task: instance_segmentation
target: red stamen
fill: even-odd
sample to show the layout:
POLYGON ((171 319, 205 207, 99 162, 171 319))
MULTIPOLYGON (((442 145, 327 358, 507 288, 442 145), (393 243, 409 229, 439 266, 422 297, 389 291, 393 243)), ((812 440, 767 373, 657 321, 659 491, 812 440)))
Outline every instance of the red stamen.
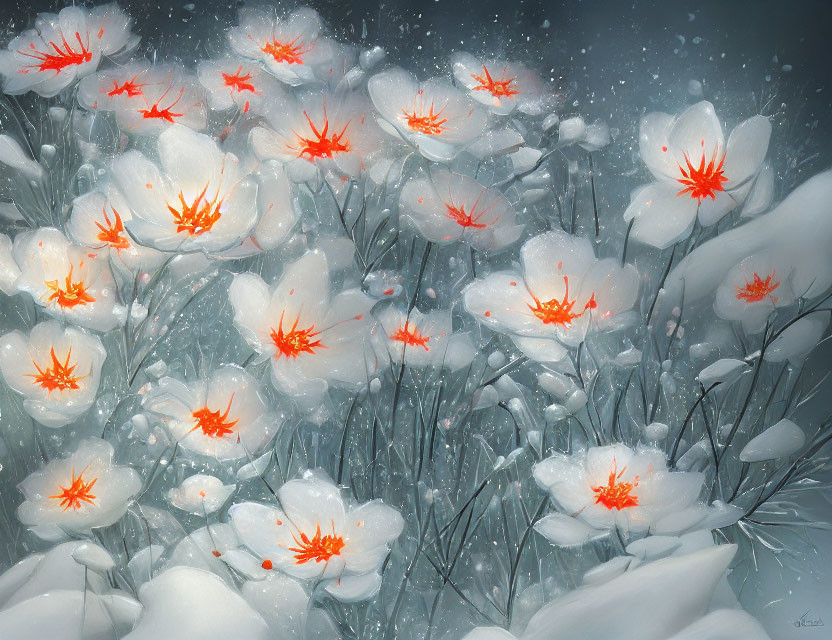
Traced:
POLYGON ((419 104, 419 108, 414 107, 413 112, 409 113, 404 108, 402 111, 408 127, 413 130, 428 135, 438 135, 448 128, 444 126, 449 119, 441 117, 445 107, 443 106, 439 111, 435 112, 433 103, 431 103, 428 112, 424 113, 423 105, 419 104))
POLYGON ((298 546, 287 549, 295 554, 295 564, 303 564, 314 559, 316 563, 328 561, 333 555, 341 555, 341 550, 345 545, 343 538, 334 534, 334 523, 332 535, 321 536, 320 526, 318 523, 315 535, 311 540, 305 533, 300 533, 300 541, 293 534, 293 539, 298 546))
POLYGON ((232 91, 242 92, 243 91, 255 92, 255 87, 250 81, 252 77, 252 73, 248 73, 242 76, 242 65, 240 65, 234 75, 221 72, 225 85, 231 88, 232 91))
POLYGON ((406 322, 405 325, 400 325, 396 332, 389 336, 391 340, 399 341, 408 346, 416 346, 423 347, 425 351, 429 351, 427 344, 431 337, 422 335, 418 329, 410 322, 406 322))
POLYGON ((489 70, 483 65, 483 76, 471 74, 474 79, 479 83, 479 86, 474 87, 473 90, 478 91, 487 91, 493 95, 496 99, 498 105, 503 97, 510 97, 515 95, 519 95, 519 91, 511 86, 514 81, 515 77, 506 78, 506 68, 503 69, 502 75, 500 80, 494 80, 491 76, 489 70))
POLYGON ((61 391, 69 389, 76 390, 80 388, 77 382, 86 376, 73 376, 73 371, 77 367, 77 363, 70 366, 71 348, 68 350, 66 358, 63 363, 57 358, 53 346, 50 350, 51 361, 51 368, 48 364, 44 370, 35 362, 31 361, 39 373, 35 374, 25 374, 26 376, 35 378, 33 384, 38 384, 49 392, 57 389, 61 391))
POLYGON ((569 301, 569 292, 568 277, 564 276, 565 285, 566 289, 562 300, 552 299, 543 303, 532 295, 536 306, 528 305, 534 315, 545 324, 557 324, 565 326, 569 326, 575 318, 582 316, 589 309, 593 309, 597 307, 594 292, 580 313, 573 313, 572 310, 577 300, 569 301))
POLYGON ((51 71, 59 73, 68 66, 79 65, 91 61, 93 55, 82 40, 79 32, 74 33, 81 50, 73 49, 61 32, 62 47, 57 45, 52 40, 48 43, 55 52, 47 51, 43 52, 37 51, 32 44, 33 53, 18 49, 19 54, 38 60, 37 64, 29 65, 29 68, 35 68, 38 72, 51 71))
POLYGON ((144 84, 136 83, 137 75, 119 85, 116 80, 113 80, 113 89, 106 93, 108 96, 125 95, 130 98, 143 95, 142 87, 147 86, 144 84))
POLYGON ((698 168, 693 165, 686 152, 684 156, 687 167, 678 166, 682 177, 675 179, 686 188, 678 192, 677 197, 689 192, 691 198, 697 199, 701 204, 702 198, 709 197, 715 201, 715 192, 724 191, 723 184, 729 180, 723 175, 724 153, 718 164, 716 164, 718 148, 716 148, 710 161, 706 167, 706 158, 703 152, 698 168))
POLYGON ((72 272, 74 267, 70 266, 69 274, 66 276, 64 288, 61 288, 57 280, 45 282, 45 286, 53 292, 47 297, 47 303, 56 302, 58 306, 64 309, 87 304, 95 301, 95 298, 88 294, 83 281, 75 282, 72 281, 72 272))
POLYGON ((196 411, 192 412, 192 417, 197 421, 196 425, 187 433, 190 433, 198 429, 202 430, 203 435, 214 438, 222 438, 229 434, 233 433, 233 428, 239 420, 228 421, 228 417, 233 399, 233 392, 224 413, 220 414, 219 410, 215 411, 211 411, 207 405, 196 411))
POLYGON ((160 109, 159 105, 167 94, 170 88, 170 86, 156 102, 148 109, 138 110, 142 115, 144 119, 160 119, 171 123, 175 122, 175 118, 183 116, 185 112, 179 113, 172 112, 173 107, 183 98, 184 88, 180 88, 178 97, 168 106, 160 109))
POLYGON ((181 190, 179 196, 179 209, 168 204, 168 208, 173 217, 173 221, 177 226, 177 233, 185 231, 192 236, 197 236, 210 231, 213 226, 221 217, 220 209, 222 205, 218 192, 211 201, 205 196, 208 186, 207 184, 190 205, 187 203, 181 190))
POLYGON ((102 208, 106 226, 97 221, 94 222, 100 231, 97 235, 97 239, 108 244, 117 250, 129 248, 130 244, 124 233, 124 229, 122 221, 118 212, 112 208, 116 220, 111 222, 106 212, 106 208, 102 208))
POLYGON ((303 113, 312 132, 312 137, 305 138, 298 133, 293 131, 298 140, 297 147, 290 147, 300 157, 308 156, 310 162, 316 158, 332 158, 333 154, 350 151, 350 144, 348 140, 341 142, 350 123, 348 122, 339 133, 333 133, 328 136, 329 124, 325 106, 323 126, 319 132, 305 109, 303 113))
POLYGON ((277 352, 274 357, 279 359, 281 355, 287 358, 296 358, 302 353, 314 354, 316 348, 328 348, 319 340, 311 340, 316 336, 320 335, 320 332, 316 332, 313 325, 305 329, 298 330, 297 326, 299 322, 299 314, 294 322, 290 330, 284 333, 282 325, 285 311, 281 315, 277 330, 271 328, 270 337, 277 348, 277 352))
MULTIPOLYGON (((771 273, 763 280, 757 272, 753 273, 753 278, 751 282, 746 281, 746 287, 735 287, 737 299, 750 303, 758 302, 770 296, 770 294, 780 286, 780 281, 773 281, 776 271, 771 273)), ((772 297, 773 302, 777 301, 777 297, 772 297)))
POLYGON ((82 502, 90 504, 94 504, 96 496, 90 493, 98 478, 93 478, 92 482, 86 483, 83 480, 83 472, 76 477, 73 469, 72 474, 70 487, 59 486, 62 492, 56 495, 49 496, 50 499, 58 499, 66 512, 70 507, 74 510, 81 508, 82 502))
POLYGON ((617 463, 613 459, 613 465, 609 475, 607 486, 602 486, 592 487, 593 492, 596 494, 595 504, 602 504, 610 510, 615 509, 620 510, 638 505, 638 497, 630 494, 634 488, 638 486, 640 478, 636 475, 633 482, 617 482, 626 470, 626 466, 617 474, 617 463))
POLYGON ((274 39, 270 42, 266 42, 260 50, 270 56, 277 62, 284 62, 290 64, 303 64, 302 56, 313 49, 313 45, 306 46, 302 43, 298 44, 299 36, 287 44, 281 43, 274 39))

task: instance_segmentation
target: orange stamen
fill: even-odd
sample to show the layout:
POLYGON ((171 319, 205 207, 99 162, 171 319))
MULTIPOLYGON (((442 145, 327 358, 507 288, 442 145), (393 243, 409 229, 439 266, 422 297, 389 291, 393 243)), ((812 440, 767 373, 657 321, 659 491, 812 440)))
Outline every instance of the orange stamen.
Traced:
POLYGON ((196 411, 192 412, 192 417, 197 421, 196 425, 187 433, 190 433, 198 429, 202 430, 203 435, 214 438, 222 438, 229 434, 233 433, 233 428, 239 420, 228 421, 228 417, 233 399, 233 392, 224 413, 220 414, 219 410, 215 411, 211 411, 207 405, 196 411))
POLYGON ((113 79, 113 89, 106 93, 109 96, 115 96, 124 94, 129 98, 135 97, 143 94, 142 88, 146 85, 137 83, 136 81, 138 74, 120 85, 113 79))
POLYGON ((73 468, 70 487, 59 486, 62 492, 56 495, 49 496, 49 498, 61 500, 59 506, 63 506, 66 512, 70 507, 74 510, 81 508, 83 502, 90 504, 94 504, 96 496, 90 493, 98 478, 93 478, 91 482, 87 483, 83 481, 83 472, 76 477, 73 468))
POLYGON ((494 80, 491 76, 489 70, 483 65, 483 76, 471 74, 474 79, 479 83, 479 86, 474 87, 473 90, 478 91, 487 91, 493 95, 496 99, 498 105, 503 97, 509 97, 520 94, 516 89, 511 86, 515 78, 514 77, 506 78, 506 69, 504 68, 500 80, 494 80))
POLYGON ((422 335, 418 329, 410 322, 406 322, 405 325, 401 325, 396 332, 389 336, 391 340, 399 341, 408 346, 416 346, 423 347, 426 352, 430 350, 427 344, 431 337, 422 335))
POLYGON ((302 56, 313 48, 313 44, 305 47, 303 43, 297 44, 300 36, 288 43, 281 43, 274 39, 270 42, 266 42, 260 50, 270 56, 277 62, 284 62, 290 64, 303 64, 302 56))
POLYGON ((332 556, 340 555, 341 550, 345 545, 343 538, 334 534, 334 523, 332 535, 321 535, 320 523, 318 524, 316 530, 315 536, 311 539, 304 533, 300 533, 300 541, 293 534, 293 539, 298 546, 287 549, 295 554, 295 564, 303 564, 314 559, 316 563, 328 561, 332 556))
POLYGON ((458 224, 463 227, 468 227, 476 229, 483 229, 489 225, 478 222, 486 212, 486 209, 477 213, 477 207, 479 203, 479 196, 471 209, 470 213, 466 213, 464 204, 457 207, 453 202, 446 203, 447 212, 446 216, 458 224))
POLYGON ((229 87, 234 91, 240 92, 245 91, 255 92, 255 87, 250 81, 252 77, 252 73, 248 73, 242 76, 242 65, 240 65, 234 75, 221 72, 225 85, 229 87))
POLYGON ((48 51, 43 52, 37 51, 33 43, 29 45, 34 53, 21 50, 17 50, 20 54, 40 61, 29 68, 36 68, 38 72, 53 71, 59 73, 68 66, 79 65, 91 61, 93 53, 85 46, 78 31, 74 33, 81 50, 77 51, 66 41, 65 37, 61 34, 62 48, 50 40, 49 44, 55 52, 48 51))
POLYGON ((449 119, 441 117, 445 108, 444 106, 438 111, 434 113, 434 105, 432 102, 426 115, 423 107, 420 103, 419 108, 415 107, 412 113, 408 113, 405 109, 402 110, 408 127, 413 130, 428 135, 437 135, 448 128, 443 126, 449 119))
POLYGON ((95 301, 95 298, 88 294, 83 281, 73 282, 72 277, 73 266, 70 266, 69 274, 66 276, 64 288, 60 287, 57 279, 52 281, 46 281, 45 286, 53 292, 47 297, 47 302, 56 302, 62 309, 67 308, 72 308, 79 305, 84 305, 95 301))
POLYGON ((144 119, 160 119, 171 123, 175 122, 174 118, 183 116, 185 112, 179 113, 172 112, 173 107, 183 98, 184 88, 180 88, 178 97, 168 106, 160 109, 159 107, 162 101, 170 90, 169 86, 159 99, 148 109, 138 110, 142 115, 144 119))
MULTIPOLYGON (((746 287, 735 287, 736 291, 736 298, 744 301, 748 303, 758 302, 768 297, 776 289, 780 286, 780 281, 773 281, 776 272, 769 274, 764 281, 756 271, 751 282, 746 281, 746 287)), ((777 297, 772 297, 773 302, 777 302, 777 297)))
POLYGON ((124 233, 124 229, 122 221, 118 212, 113 208, 115 219, 111 222, 106 212, 106 208, 102 208, 106 226, 97 221, 94 222, 100 231, 97 235, 97 239, 105 243, 118 250, 129 248, 130 244, 124 233))
POLYGON ((77 367, 77 363, 70 366, 71 348, 68 350, 66 358, 63 363, 57 358, 53 346, 50 350, 51 361, 51 368, 48 364, 44 370, 35 362, 31 361, 39 373, 35 374, 25 374, 26 376, 35 378, 33 384, 38 384, 49 392, 57 389, 61 391, 69 389, 76 390, 80 388, 77 382, 86 376, 73 376, 73 371, 77 367))
POLYGON ((546 302, 542 302, 534 296, 535 306, 528 305, 534 315, 545 324, 555 324, 569 326, 575 318, 582 316, 589 309, 593 309, 598 306, 593 293, 583 309, 580 313, 573 313, 572 310, 575 304, 576 300, 569 301, 569 292, 568 277, 564 276, 566 289, 562 300, 552 299, 546 302))
POLYGON ((701 204, 702 198, 709 197, 715 201, 715 192, 724 191, 723 184, 729 180, 723 174, 724 153, 718 164, 716 164, 718 148, 716 148, 710 161, 706 167, 706 159, 704 151, 698 168, 693 165, 686 152, 684 156, 687 167, 678 166, 682 177, 675 179, 686 188, 678 192, 677 197, 689 192, 691 198, 697 199, 701 204))
POLYGON ((209 231, 221 217, 220 209, 222 205, 218 192, 210 201, 206 196, 208 185, 206 184, 202 191, 198 194, 191 204, 187 203, 181 190, 179 196, 179 209, 168 204, 168 208, 173 217, 173 221, 177 226, 177 233, 185 231, 192 236, 197 236, 209 231))
POLYGON ((290 358, 295 358, 302 353, 315 354, 314 349, 319 348, 328 348, 319 340, 311 340, 316 336, 320 335, 320 332, 316 332, 313 325, 305 329, 298 330, 297 326, 299 322, 299 314, 288 332, 284 333, 282 325, 285 312, 282 312, 277 330, 271 328, 270 337, 277 348, 277 352, 274 357, 279 359, 281 355, 290 358))
POLYGON ((297 151, 297 157, 307 156, 310 161, 316 158, 332 158, 335 153, 347 152, 350 148, 348 140, 341 141, 350 123, 348 122, 339 133, 332 133, 328 137, 329 123, 325 107, 323 126, 320 131, 316 128, 305 109, 303 113, 314 136, 306 139, 298 133, 293 131, 298 140, 297 147, 290 147, 293 151, 297 151))
POLYGON ((614 509, 621 510, 629 507, 638 506, 638 497, 630 494, 634 488, 638 486, 640 478, 636 475, 633 482, 618 482, 626 470, 626 466, 617 474, 617 464, 614 458, 607 485, 592 487, 593 492, 596 493, 595 504, 602 504, 610 510, 614 509))

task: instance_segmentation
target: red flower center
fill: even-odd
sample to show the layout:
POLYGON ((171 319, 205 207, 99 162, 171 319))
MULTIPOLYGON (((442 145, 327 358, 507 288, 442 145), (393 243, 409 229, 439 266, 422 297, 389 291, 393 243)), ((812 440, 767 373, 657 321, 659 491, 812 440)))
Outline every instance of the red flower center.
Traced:
POLYGON ((316 158, 332 158, 334 154, 350 151, 349 140, 342 140, 349 125, 349 121, 339 133, 335 132, 329 134, 329 123, 325 108, 324 111, 323 127, 319 130, 312 121, 306 110, 302 113, 307 121, 313 135, 307 138, 294 131, 293 132, 298 139, 296 147, 290 147, 300 157, 307 156, 310 161, 316 158))
MULTIPOLYGON (((447 118, 441 118, 445 107, 443 107, 436 112, 433 102, 425 114, 424 106, 420 104, 418 108, 414 107, 413 111, 409 113, 406 109, 402 110, 407 125, 411 130, 428 135, 438 135, 448 128, 444 126, 447 122, 447 118)), ((422 95, 420 90, 419 95, 422 95)))
POLYGON ((76 390, 80 388, 77 382, 86 376, 72 376, 73 372, 77 364, 70 366, 71 346, 63 363, 55 355, 54 347, 50 348, 51 366, 47 365, 43 370, 36 362, 32 361, 38 372, 37 374, 25 374, 29 377, 34 377, 33 384, 38 384, 49 392, 56 389, 62 391, 68 389, 76 390))
POLYGON ((108 96, 125 95, 129 98, 135 97, 143 94, 142 88, 146 85, 136 83, 137 75, 119 85, 116 80, 113 80, 113 89, 106 93, 108 96))
POLYGON ((686 152, 684 156, 687 167, 678 166, 682 177, 675 179, 686 188, 678 192, 677 196, 689 193, 691 198, 698 199, 701 204, 702 198, 709 197, 715 201, 715 192, 724 191, 723 184, 729 180, 723 174, 724 153, 717 164, 718 147, 713 154, 711 160, 707 163, 704 150, 698 167, 694 166, 686 152))
POLYGON ((66 512, 70 507, 74 510, 80 509, 83 503, 94 504, 96 496, 91 494, 91 490, 98 478, 93 478, 91 482, 85 483, 83 479, 83 472, 76 477, 73 469, 70 486, 66 487, 59 485, 60 493, 56 495, 49 496, 50 499, 56 499, 61 500, 59 504, 66 512))
POLYGON ((418 329, 411 322, 406 322, 405 325, 400 325, 396 332, 389 336, 391 340, 403 342, 406 346, 416 346, 424 348, 425 351, 429 351, 427 344, 431 337, 422 335, 418 329))
POLYGON ((298 43, 300 36, 287 43, 281 43, 275 39, 270 42, 266 42, 260 50, 270 56, 277 62, 284 62, 290 64, 303 64, 302 56, 313 48, 312 44, 304 47, 303 43, 298 43))
POLYGON ((281 315, 277 330, 272 328, 270 334, 271 339, 277 348, 277 352, 275 358, 282 356, 289 358, 296 358, 302 353, 314 354, 316 348, 328 348, 319 340, 312 340, 321 333, 316 332, 313 325, 305 329, 297 329, 299 321, 299 314, 288 332, 284 332, 282 325, 285 311, 281 315))
POLYGON ((297 546, 289 548, 288 550, 295 553, 294 557, 296 564, 303 564, 314 559, 316 563, 328 561, 332 556, 339 555, 345 543, 342 537, 335 535, 333 523, 333 534, 321 536, 320 524, 318 524, 315 535, 311 539, 304 533, 300 533, 300 541, 293 534, 293 539, 297 546))
POLYGON ((56 302, 58 306, 64 309, 87 304, 95 301, 95 298, 87 293, 85 285, 83 281, 73 282, 72 277, 73 266, 70 266, 69 274, 67 276, 63 287, 60 286, 57 279, 52 281, 46 281, 45 285, 52 293, 47 297, 47 302, 56 302))
MULTIPOLYGON (((35 68, 39 72, 51 70, 59 73, 68 66, 79 65, 91 61, 93 55, 82 40, 79 32, 75 32, 75 37, 79 48, 75 49, 66 40, 61 32, 61 47, 51 40, 48 44, 51 49, 43 52, 38 51, 32 42, 29 46, 32 51, 18 50, 21 55, 39 60, 36 64, 30 65, 30 68, 35 68)), ((29 71, 24 69, 24 73, 29 71)))
POLYGON ((203 435, 214 438, 222 438, 229 434, 233 433, 233 427, 237 424, 238 420, 228 421, 228 417, 233 399, 233 393, 223 414, 219 410, 215 411, 211 411, 207 405, 196 411, 192 412, 192 417, 196 420, 196 424, 189 432, 189 433, 198 429, 202 430, 203 435))
MULTIPOLYGON (((755 271, 751 282, 746 281, 745 287, 735 287, 736 291, 736 298, 744 301, 748 303, 758 302, 768 297, 775 290, 780 286, 780 281, 773 281, 776 271, 768 275, 764 280, 755 271)), ((777 298, 773 296, 772 301, 776 302, 777 298)))
POLYGON ((105 243, 118 250, 129 248, 130 244, 128 238, 124 235, 124 229, 122 221, 118 212, 113 208, 114 218, 112 222, 103 207, 102 210, 106 225, 95 220, 95 224, 100 231, 97 235, 97 239, 105 243))
POLYGON ((218 192, 210 201, 206 196, 208 186, 207 184, 189 205, 180 190, 178 207, 167 205, 177 227, 177 233, 185 231, 192 236, 197 236, 209 231, 221 217, 220 209, 222 205, 218 192))
POLYGON ((488 69, 483 65, 483 75, 470 74, 480 84, 472 89, 476 91, 487 91, 497 98, 497 104, 499 104, 502 97, 509 97, 520 94, 517 90, 511 86, 515 78, 513 77, 506 78, 506 70, 504 67, 500 80, 493 79, 488 69))
POLYGON ((569 326, 575 318, 582 316, 589 309, 593 309, 598 306, 593 293, 583 309, 579 314, 572 311, 575 304, 576 300, 569 301, 569 290, 568 277, 563 275, 565 283, 565 292, 562 300, 552 299, 546 302, 542 302, 534 296, 535 306, 528 305, 534 315, 545 324, 553 324, 569 326))
POLYGON ((248 73, 242 76, 242 65, 240 65, 234 75, 221 72, 224 84, 234 91, 240 92, 244 91, 255 92, 255 87, 250 81, 252 77, 252 73, 248 73))
POLYGON ((617 463, 613 459, 613 465, 610 472, 607 485, 592 487, 593 492, 596 494, 595 499, 595 503, 604 505, 609 510, 615 509, 620 510, 638 505, 638 497, 631 494, 634 488, 638 486, 640 478, 636 475, 633 482, 620 482, 621 477, 626 470, 626 466, 617 474, 617 463))
POLYGON ((161 107, 162 102, 166 97, 171 88, 169 85, 158 100, 152 105, 148 109, 138 110, 142 115, 144 119, 159 119, 171 123, 175 123, 175 119, 184 115, 184 112, 180 113, 173 112, 172 109, 179 103, 183 96, 184 92, 184 88, 180 88, 177 98, 165 107, 161 107))

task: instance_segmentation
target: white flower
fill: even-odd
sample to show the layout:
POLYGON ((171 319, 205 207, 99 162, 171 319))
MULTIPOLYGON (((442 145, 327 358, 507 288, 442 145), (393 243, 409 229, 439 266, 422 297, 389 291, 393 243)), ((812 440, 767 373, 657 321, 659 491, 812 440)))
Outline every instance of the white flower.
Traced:
POLYGON ((515 108, 519 111, 531 115, 540 115, 548 108, 553 107, 553 98, 537 74, 527 68, 523 64, 497 59, 479 60, 466 51, 453 54, 451 61, 454 75, 458 83, 465 87, 473 99, 485 105, 493 112, 502 115, 510 114, 515 108))
POLYGON ((226 110, 236 105, 243 113, 261 113, 264 103, 279 91, 277 82, 257 64, 241 58, 227 57, 221 59, 201 61, 196 71, 200 82, 207 92, 211 109, 219 111, 226 110))
POLYGON ((243 544, 263 560, 265 568, 274 567, 294 577, 322 581, 327 592, 340 600, 348 602, 369 599, 377 593, 381 582, 379 571, 392 543, 402 533, 404 522, 399 512, 376 500, 351 508, 346 507, 337 487, 330 482, 307 472, 303 478, 286 482, 278 492, 281 509, 257 503, 249 502, 233 505, 229 511, 231 522, 243 544))
POLYGON ((789 261, 775 254, 764 253, 752 255, 744 259, 727 273, 725 279, 716 292, 713 311, 720 317, 726 320, 740 322, 747 333, 756 333, 763 330, 767 319, 774 309, 790 305, 796 299, 789 280, 792 269, 789 261))
POLYGON ((382 143, 382 134, 376 125, 369 102, 360 93, 345 91, 332 92, 309 89, 300 92, 296 97, 284 94, 277 95, 264 106, 265 116, 270 126, 253 128, 250 138, 252 148, 259 159, 277 159, 287 165, 287 172, 292 182, 303 182, 317 179, 320 170, 330 170, 341 177, 359 177, 378 152, 382 143))
POLYGON ((281 81, 292 86, 325 80, 338 48, 332 40, 320 36, 321 22, 318 13, 309 8, 300 8, 284 19, 275 17, 273 13, 257 9, 241 9, 240 14, 240 25, 231 29, 228 34, 229 45, 236 54, 263 63, 266 69, 281 81))
POLYGON ((51 227, 43 227, 36 231, 20 233, 14 240, 13 255, 22 273, 15 283, 17 290, 28 292, 38 305, 42 305, 49 314, 74 324, 105 332, 117 326, 118 321, 113 311, 117 301, 114 281, 106 260, 82 246, 71 244, 61 232, 51 227))
POLYGON ((217 477, 200 474, 195 474, 184 480, 179 487, 170 489, 167 493, 167 499, 173 506, 193 514, 202 516, 211 514, 220 509, 235 491, 237 485, 224 485, 217 477))
POLYGON ((652 524, 664 517, 691 506, 698 498, 704 480, 700 472, 668 472, 665 454, 657 449, 642 447, 635 450, 620 444, 583 449, 570 456, 557 454, 535 465, 533 475, 539 485, 550 492, 553 501, 561 512, 583 520, 595 529, 608 529, 617 528, 626 533, 640 533, 648 531, 652 524))
POLYGON ((516 214, 510 203, 499 191, 485 187, 472 178, 451 172, 442 166, 431 169, 430 179, 423 178, 411 180, 403 187, 400 199, 400 215, 428 240, 440 244, 448 244, 459 241, 465 242, 483 252, 500 250, 520 238, 524 226, 518 223, 516 214))
POLYGON ((35 326, 28 337, 17 331, 13 331, 0 338, 0 369, 7 384, 25 397, 24 408, 35 420, 48 427, 60 427, 72 422, 92 406, 99 388, 101 368, 107 354, 99 339, 73 327, 63 328, 56 320, 48 320, 35 326))
POLYGON ((115 158, 112 169, 114 183, 124 196, 133 216, 124 224, 128 231, 139 243, 164 251, 202 251, 215 253, 234 246, 247 237, 257 221, 256 184, 246 173, 236 155, 222 152, 213 139, 182 126, 172 125, 159 136, 157 145, 161 169, 137 151, 129 151, 115 158))
POLYGON ((265 403, 259 394, 257 381, 243 369, 235 365, 223 365, 214 371, 209 377, 188 385, 169 377, 162 378, 144 397, 142 403, 144 408, 162 417, 165 421, 171 434, 185 450, 223 460, 242 458, 256 453, 264 446, 279 427, 279 421, 273 416, 267 415, 265 403))
POLYGON ((633 239, 658 248, 665 248, 689 235, 697 218, 703 226, 715 224, 726 214, 743 202, 764 162, 771 132, 769 119, 758 115, 743 122, 734 129, 725 144, 722 128, 711 103, 704 101, 690 107, 676 117, 661 112, 649 113, 640 122, 640 150, 642 159, 658 181, 635 192, 630 205, 624 215, 625 220, 636 219, 631 233, 633 239))
POLYGON ((119 126, 129 132, 139 135, 156 135, 173 124, 180 124, 196 130, 203 129, 207 122, 207 112, 204 93, 196 78, 176 68, 167 66, 154 67, 145 62, 135 62, 124 66, 106 70, 84 79, 79 86, 79 101, 85 108, 96 111, 113 111, 119 126))
POLYGON ((604 329, 614 326, 617 315, 631 308, 636 299, 638 290, 638 275, 634 267, 628 264, 622 267, 616 259, 596 259, 591 243, 586 238, 575 238, 561 231, 551 231, 527 240, 521 250, 522 275, 512 271, 499 272, 474 281, 463 290, 464 307, 481 323, 499 332, 508 334, 519 348, 531 358, 540 361, 558 361, 566 355, 566 346, 578 346, 590 329, 604 329))
POLYGON ((375 75, 368 80, 368 89, 372 100, 382 119, 378 122, 390 134, 404 139, 419 149, 420 153, 430 160, 446 162, 454 158, 460 150, 471 143, 482 134, 486 124, 486 115, 475 103, 444 79, 434 78, 420 84, 411 73, 399 68, 394 68, 375 75))
POLYGON ((287 266, 278 284, 272 289, 257 275, 249 273, 237 274, 229 289, 229 298, 235 312, 234 321, 241 334, 253 349, 271 360, 272 379, 278 390, 287 395, 316 397, 326 392, 329 384, 356 389, 367 384, 378 366, 368 338, 374 321, 369 313, 374 301, 357 289, 346 290, 332 296, 327 259, 321 250, 313 250, 287 266))
POLYGON ((164 261, 164 254, 151 248, 142 246, 133 241, 125 230, 124 223, 132 219, 132 213, 123 195, 114 188, 110 188, 107 193, 96 191, 90 192, 74 200, 71 215, 67 225, 67 232, 76 242, 108 255, 114 264, 123 264, 128 270, 136 272, 154 267, 164 261))
POLYGON ((36 20, 34 28, 25 31, 10 42, 6 51, 0 52, 0 72, 4 77, 3 91, 8 94, 21 94, 31 90, 45 97, 55 96, 75 80, 95 71, 103 57, 126 52, 134 48, 138 43, 139 38, 130 33, 131 20, 115 3, 94 8, 88 11, 75 6, 62 9, 58 14, 41 13, 36 20))
POLYGON ((403 358, 407 366, 416 368, 433 367, 455 370, 470 364, 476 352, 468 334, 453 334, 451 315, 449 311, 439 310, 424 314, 414 308, 409 315, 403 310, 389 305, 377 315, 379 321, 378 334, 381 348, 393 362, 400 364, 403 358))
POLYGON ((26 499, 18 509, 18 517, 26 526, 57 525, 66 530, 80 533, 87 532, 92 528, 107 526, 114 523, 124 515, 131 500, 141 490, 141 478, 133 468, 113 464, 113 447, 106 441, 96 438, 90 438, 80 442, 76 451, 66 458, 53 460, 40 470, 30 475, 20 483, 19 487, 26 499))

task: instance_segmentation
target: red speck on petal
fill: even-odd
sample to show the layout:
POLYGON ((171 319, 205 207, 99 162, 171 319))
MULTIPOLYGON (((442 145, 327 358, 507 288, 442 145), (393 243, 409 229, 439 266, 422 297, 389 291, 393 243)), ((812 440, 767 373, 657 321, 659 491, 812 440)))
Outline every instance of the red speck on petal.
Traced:
POLYGON ((265 559, 262 563, 261 565, 263 569, 268 570, 272 570, 273 568, 273 564, 271 560, 269 559, 265 559))
POLYGON ((215 550, 212 551, 212 553, 215 557, 219 557, 222 555, 221 552, 215 549, 215 550))
POLYGON ((394 289, 392 288, 390 288, 383 291, 383 295, 391 295, 394 293, 394 289))
POLYGON ((490 317, 491 316, 491 312, 487 310, 487 311, 484 312, 484 316, 486 317, 490 317))
POLYGON ((667 152, 668 148, 667 146, 662 146, 662 148, 661 148, 663 152, 667 152))

